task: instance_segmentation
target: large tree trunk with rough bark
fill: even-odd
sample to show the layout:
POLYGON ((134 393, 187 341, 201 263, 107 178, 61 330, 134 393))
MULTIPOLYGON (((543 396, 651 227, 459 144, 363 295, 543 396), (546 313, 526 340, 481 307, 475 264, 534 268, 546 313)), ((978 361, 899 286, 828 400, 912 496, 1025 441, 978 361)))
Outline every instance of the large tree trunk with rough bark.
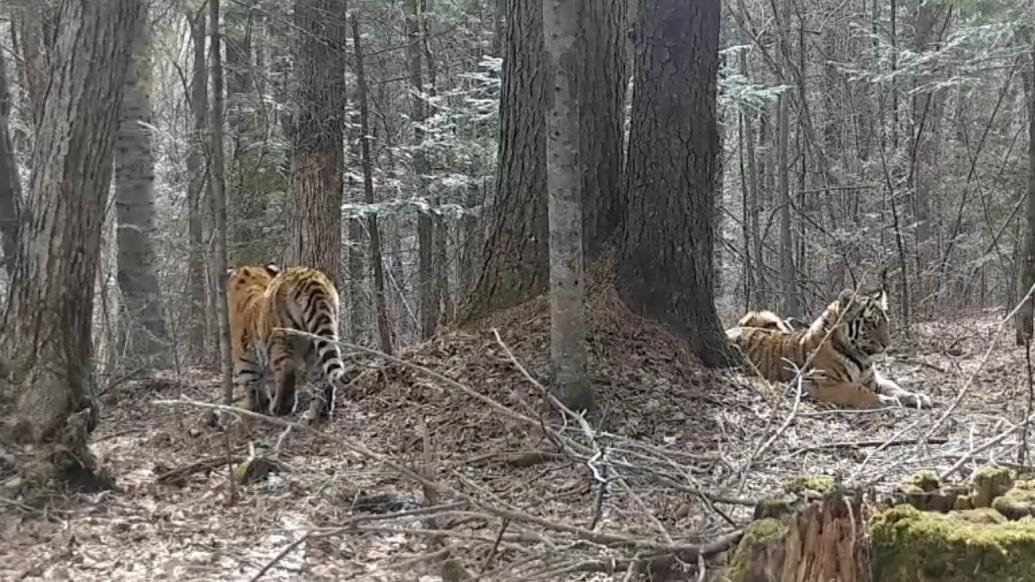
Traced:
POLYGON ((10 301, 2 318, 0 346, 0 441, 45 443, 37 450, 47 470, 40 477, 91 474, 96 464, 87 446, 88 433, 96 423, 96 410, 90 401, 93 391, 91 326, 96 275, 104 211, 110 186, 113 144, 136 18, 141 8, 141 0, 111 0, 104 2, 81 2, 70 0, 63 3, 60 16, 61 28, 54 50, 53 64, 35 151, 28 218, 20 235, 10 301))
POLYGON ((462 321, 471 321, 536 297, 546 290, 549 274, 545 153, 545 117, 546 89, 541 63, 544 44, 542 33, 542 0, 513 0, 506 5, 506 33, 500 113, 501 125, 497 187, 487 215, 488 226, 482 250, 478 279, 468 291, 461 317, 462 321))
POLYGON ((152 120, 152 107, 149 89, 151 85, 150 27, 145 6, 135 24, 133 53, 126 74, 118 129, 115 144, 116 199, 118 262, 118 282, 123 301, 123 323, 128 354, 145 366, 163 367, 169 363, 164 356, 168 353, 169 339, 163 314, 160 285, 157 274, 157 261, 153 241, 155 230, 155 197, 154 192, 155 162, 150 131, 152 120))
POLYGON ((17 242, 21 219, 21 184, 11 135, 9 131, 9 123, 11 111, 11 98, 7 82, 5 62, 2 54, 0 54, 0 261, 9 277, 13 276, 17 242))
POLYGON ((546 80, 549 89, 547 121, 547 182, 549 217, 550 294, 551 314, 551 354, 553 374, 553 388, 569 407, 576 410, 590 410, 593 406, 592 390, 587 375, 586 321, 584 300, 585 286, 583 260, 582 213, 582 175, 577 161, 580 149, 580 116, 585 113, 578 95, 579 51, 579 3, 568 0, 543 0, 543 19, 546 54, 546 80))
POLYGON ((206 11, 204 7, 191 17, 191 34, 193 46, 193 67, 190 94, 190 104, 193 120, 187 164, 190 181, 188 188, 188 238, 189 244, 188 267, 188 340, 191 359, 195 361, 201 360, 212 363, 204 344, 207 336, 205 254, 202 202, 206 181, 205 142, 207 138, 208 112, 208 69, 206 63, 206 11))
POLYGON ((660 0, 643 8, 640 14, 627 176, 627 223, 618 268, 618 290, 623 300, 632 309, 664 323, 689 339, 693 350, 707 366, 721 366, 730 362, 728 347, 714 305, 713 231, 719 148, 716 115, 720 0, 660 0))
POLYGON ((320 268, 337 283, 342 244, 341 204, 343 191, 345 91, 343 54, 347 34, 345 3, 340 0, 295 0, 294 20, 297 37, 296 73, 297 77, 296 112, 292 135, 293 147, 291 176, 292 208, 285 262, 289 265, 305 265, 320 268))
POLYGON ((627 0, 580 0, 579 43, 582 56, 578 80, 579 102, 583 112, 580 118, 581 133, 579 159, 582 179, 584 249, 588 258, 595 258, 621 227, 624 216, 621 182, 624 138, 626 79, 625 25, 627 0))

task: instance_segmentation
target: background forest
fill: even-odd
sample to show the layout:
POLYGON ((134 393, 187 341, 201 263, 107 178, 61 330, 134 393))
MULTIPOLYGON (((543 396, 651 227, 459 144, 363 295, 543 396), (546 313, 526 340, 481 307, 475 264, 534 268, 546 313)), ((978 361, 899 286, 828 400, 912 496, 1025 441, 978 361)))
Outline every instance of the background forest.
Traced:
MULTIPOLYGON (((735 543, 751 500, 803 466, 824 466, 871 486, 898 470, 947 464, 952 474, 967 464, 928 449, 909 458, 816 456, 803 437, 818 429, 893 440, 912 417, 898 410, 874 421, 800 413, 716 370, 736 361, 721 332, 749 308, 810 320, 844 288, 888 288, 895 336, 911 380, 941 387, 952 409, 916 419, 917 443, 943 429, 987 438, 1010 431, 983 451, 1025 460, 1029 419, 1004 387, 996 413, 1025 421, 1022 444, 1000 418, 959 405, 999 338, 998 324, 1019 311, 1015 333, 995 357, 1024 358, 1011 344, 1031 344, 1035 253, 1035 10, 1030 2, 953 0, 651 0, 111 0, 110 4, 20 0, 0 5, 0 399, 0 413, 38 411, 35 433, 20 421, 0 426, 0 477, 6 469, 5 436, 27 431, 93 470, 99 464, 138 480, 142 453, 176 443, 183 458, 155 460, 150 479, 186 488, 159 501, 189 514, 194 495, 255 495, 252 518, 276 504, 259 496, 284 494, 273 476, 254 492, 189 480, 262 457, 309 492, 324 487, 313 477, 344 458, 375 464, 352 472, 330 506, 387 488, 388 511, 406 512, 410 498, 445 512, 424 522, 419 549, 394 541, 353 550, 365 559, 405 550, 414 563, 437 562, 523 579, 605 571, 604 555, 619 547, 626 568, 653 568, 659 552, 704 576, 703 558, 735 543), (312 434, 264 433, 210 415, 198 422, 198 402, 230 404, 224 272, 227 266, 273 262, 318 266, 334 279, 342 298, 341 335, 363 402, 341 404, 350 444, 332 447, 312 434), (592 524, 570 530, 499 509, 511 493, 537 499, 532 485, 488 493, 463 468, 485 461, 476 445, 511 451, 554 447, 583 462, 568 468, 558 457, 508 457, 502 467, 598 499, 583 515, 592 524), (571 407, 599 413, 593 427, 558 402, 565 425, 555 431, 526 400, 550 402, 549 388, 571 407), (437 471, 481 514, 458 518, 433 483, 437 471), (476 560, 445 540, 467 520, 479 521, 476 560), (671 487, 646 504, 629 484, 636 478, 671 487), (560 565, 535 552, 569 542, 578 559, 560 565), (650 531, 590 535, 625 518, 650 531), (378 471, 389 471, 420 491, 385 485, 378 471), (533 477, 549 461, 567 468, 533 477), (511 522, 526 524, 520 534, 504 534, 511 522), (785 455, 763 470, 764 454, 785 455)), ((377 571, 355 563, 326 573, 280 562, 290 537, 272 537, 222 571, 335 577, 377 571)), ((280 528, 342 527, 342 513, 315 502, 297 515, 277 513, 280 528)), ((989 384, 1022 385, 1008 358, 989 384)), ((311 544, 319 560, 341 553, 311 544)), ((961 450, 953 434, 935 443, 961 450)), ((210 498, 204 508, 229 512, 210 498)))

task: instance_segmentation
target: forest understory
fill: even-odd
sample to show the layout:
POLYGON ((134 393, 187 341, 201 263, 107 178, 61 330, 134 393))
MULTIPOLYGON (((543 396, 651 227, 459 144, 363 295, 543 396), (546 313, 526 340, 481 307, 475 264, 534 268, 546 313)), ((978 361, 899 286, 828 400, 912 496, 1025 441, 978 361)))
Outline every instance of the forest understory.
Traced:
MULTIPOLYGON (((418 580, 458 579, 587 580, 619 576, 665 547, 692 547, 720 540, 749 521, 755 500, 779 491, 785 479, 822 472, 881 497, 906 475, 925 468, 965 475, 987 463, 1016 464, 1023 430, 991 443, 1030 414, 1025 356, 995 312, 971 319, 915 325, 909 338, 900 332, 883 368, 904 387, 926 392, 939 404, 933 410, 844 410, 814 403, 724 371, 709 371, 692 362, 679 341, 654 324, 634 316, 608 293, 596 293, 591 304, 591 370, 601 396, 597 430, 589 431, 544 404, 537 383, 549 376, 549 317, 545 299, 534 300, 463 331, 451 331, 402 353, 403 365, 355 354, 350 357, 365 368, 348 395, 339 395, 337 413, 322 438, 252 419, 231 422, 231 460, 272 459, 279 467, 265 475, 262 464, 251 460, 247 483, 234 485, 234 505, 229 505, 226 433, 213 428, 211 410, 159 401, 220 401, 219 375, 200 368, 119 384, 103 395, 102 423, 92 445, 101 465, 116 475, 118 489, 113 492, 0 499, 0 579, 97 580, 174 579, 213 580, 418 580), (421 485, 406 470, 450 492, 421 485), (965 389, 957 407, 939 423, 956 396, 965 389)), ((721 551, 706 561, 704 579, 711 579, 727 557, 721 551)), ((669 572, 699 573, 699 563, 663 564, 669 572)))

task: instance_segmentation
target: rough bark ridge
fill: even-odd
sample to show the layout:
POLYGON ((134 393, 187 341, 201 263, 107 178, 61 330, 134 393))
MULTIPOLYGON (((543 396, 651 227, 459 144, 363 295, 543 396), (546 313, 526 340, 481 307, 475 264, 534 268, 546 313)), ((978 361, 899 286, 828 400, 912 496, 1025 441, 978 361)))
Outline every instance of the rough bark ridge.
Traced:
POLYGON ((519 304, 546 291, 549 274, 545 154, 545 117, 546 85, 541 66, 543 48, 542 21, 542 0, 514 0, 507 5, 505 50, 500 110, 501 124, 499 167, 495 197, 491 204, 478 279, 469 291, 461 317, 462 321, 472 321, 496 311, 519 304))
POLYGON ((188 265, 189 306, 188 313, 188 338, 191 359, 205 359, 206 318, 206 285, 203 230, 202 198, 204 193, 207 171, 205 159, 205 144, 208 120, 208 88, 206 58, 206 12, 204 8, 192 17, 191 34, 193 45, 193 67, 190 102, 193 119, 190 149, 187 160, 187 167, 190 178, 188 189, 188 234, 190 246, 188 265))
POLYGON ((58 469, 93 468, 80 412, 90 407, 93 296, 104 209, 111 180, 113 143, 128 59, 132 47, 133 25, 141 8, 140 0, 112 0, 105 2, 64 1, 61 8, 59 31, 33 165, 32 192, 25 225, 20 237, 10 300, 0 328, 0 360, 6 365, 9 378, 0 379, 0 414, 21 427, 18 439, 36 441, 63 440, 61 449, 70 452, 49 459, 58 469), (58 434, 75 423, 79 428, 72 438, 58 434))
POLYGON ((0 53, 0 253, 0 259, 9 277, 13 276, 16 248, 21 219, 21 186, 12 138, 9 129, 9 123, 11 108, 11 100, 6 77, 6 71, 3 55, 0 53))
POLYGON ((618 291, 628 307, 659 320, 690 339, 692 348, 706 365, 717 366, 729 363, 728 346, 714 307, 713 232, 719 140, 715 119, 718 57, 719 1, 660 0, 641 11, 640 20, 627 173, 627 223, 618 268, 618 291))
POLYGON ((620 229, 624 215, 621 180, 624 137, 624 109, 626 86, 626 62, 624 30, 627 0, 580 0, 579 42, 582 53, 580 73, 578 79, 579 102, 583 112, 580 118, 581 135, 579 161, 582 173, 583 225, 584 249, 587 257, 592 258, 598 255, 614 233, 620 229))
POLYGON ((125 338, 131 355, 141 358, 144 364, 161 367, 168 347, 168 336, 162 308, 161 291, 157 275, 157 259, 152 241, 155 231, 154 167, 155 163, 150 132, 153 106, 148 92, 151 76, 149 25, 146 7, 140 11, 135 24, 133 53, 126 72, 118 129, 115 141, 116 202, 118 263, 118 283, 123 298, 125 338))
POLYGON ((343 53, 346 39, 345 3, 338 0, 297 0, 294 9, 294 21, 297 32, 297 108, 292 136, 293 145, 291 177, 292 207, 289 238, 285 261, 289 265, 306 265, 321 269, 337 284, 342 240, 341 207, 343 187, 345 98, 343 53))

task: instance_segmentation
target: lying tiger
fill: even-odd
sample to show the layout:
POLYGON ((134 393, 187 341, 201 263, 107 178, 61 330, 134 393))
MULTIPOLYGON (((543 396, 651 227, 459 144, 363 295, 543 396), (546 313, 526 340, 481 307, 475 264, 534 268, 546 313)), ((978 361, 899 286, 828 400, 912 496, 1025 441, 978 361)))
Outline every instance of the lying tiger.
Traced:
POLYGON ((781 318, 771 311, 749 312, 732 328, 726 331, 727 336, 768 380, 785 382, 794 379, 797 367, 803 367, 810 354, 815 353, 804 375, 803 388, 816 400, 839 405, 866 408, 889 404, 920 408, 931 407, 931 399, 925 395, 904 390, 891 380, 881 375, 874 366, 875 359, 887 349, 891 340, 887 309, 887 294, 882 290, 869 293, 858 293, 846 289, 840 293, 837 300, 829 304, 821 316, 805 329, 794 329, 793 322, 781 318))
POLYGON ((252 411, 280 415, 293 413, 296 403, 296 372, 311 349, 315 347, 327 388, 316 398, 306 417, 309 421, 333 411, 335 390, 344 385, 345 370, 338 347, 339 295, 332 281, 322 271, 306 267, 293 267, 284 270, 272 263, 265 266, 242 266, 228 270, 227 295, 235 384, 247 394, 247 406, 252 411), (271 402, 262 381, 263 371, 268 368, 274 372, 277 385, 271 402), (311 334, 307 336, 277 330, 277 327, 311 334))

